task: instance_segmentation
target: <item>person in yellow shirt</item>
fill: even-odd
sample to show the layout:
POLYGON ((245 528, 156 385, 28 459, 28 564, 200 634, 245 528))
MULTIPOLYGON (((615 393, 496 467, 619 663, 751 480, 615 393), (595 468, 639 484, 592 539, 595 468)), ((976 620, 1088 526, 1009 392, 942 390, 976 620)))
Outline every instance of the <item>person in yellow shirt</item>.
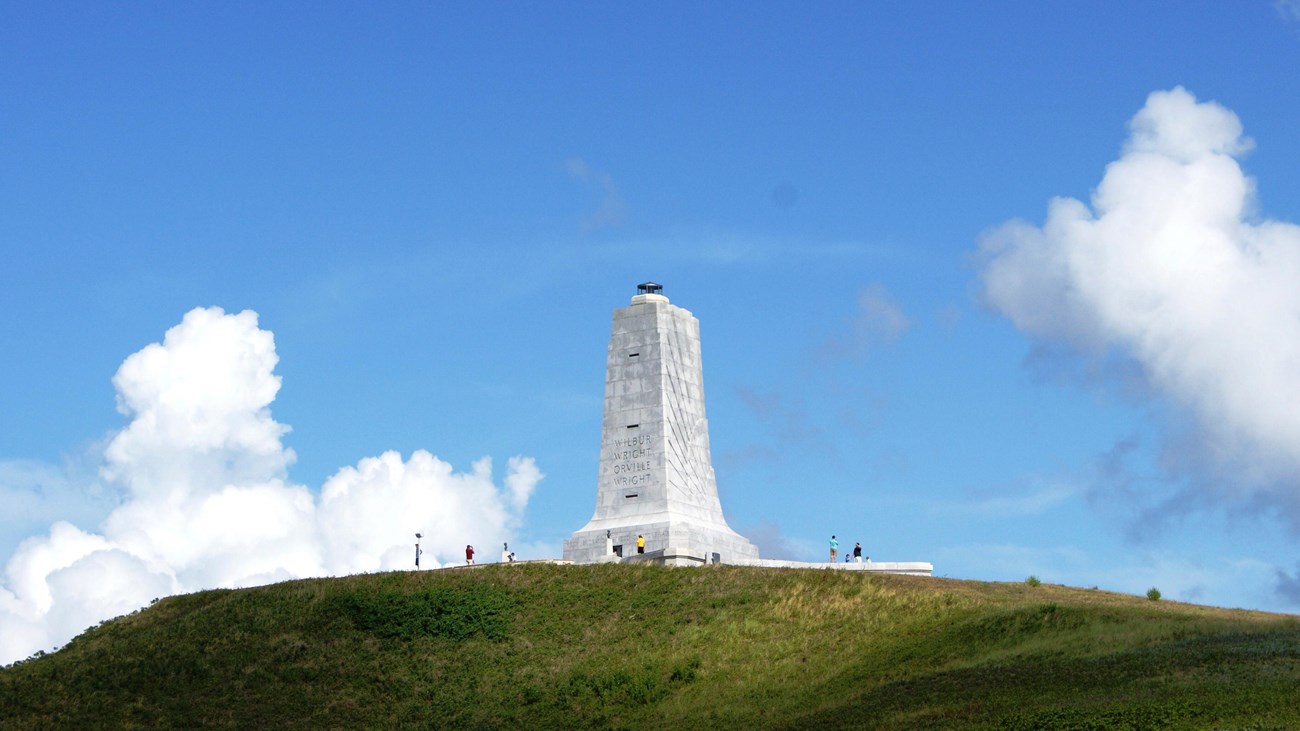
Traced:
POLYGON ((637 551, 638 554, 644 554, 645 550, 645 540, 643 536, 639 534, 636 541, 637 551))

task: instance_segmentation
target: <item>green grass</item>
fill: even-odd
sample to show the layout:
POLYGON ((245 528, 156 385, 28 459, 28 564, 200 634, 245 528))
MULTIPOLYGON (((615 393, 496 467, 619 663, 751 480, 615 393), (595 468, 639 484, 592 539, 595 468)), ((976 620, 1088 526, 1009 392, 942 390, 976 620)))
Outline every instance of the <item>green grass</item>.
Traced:
POLYGON ((816 570, 522 564, 418 573, 408 572, 290 582, 256 589, 211 591, 163 599, 148 609, 92 628, 58 652, 0 670, 0 728, 547 728, 948 729, 1300 729, 1300 624, 1296 617, 1210 608, 1054 585, 1001 584, 816 570))

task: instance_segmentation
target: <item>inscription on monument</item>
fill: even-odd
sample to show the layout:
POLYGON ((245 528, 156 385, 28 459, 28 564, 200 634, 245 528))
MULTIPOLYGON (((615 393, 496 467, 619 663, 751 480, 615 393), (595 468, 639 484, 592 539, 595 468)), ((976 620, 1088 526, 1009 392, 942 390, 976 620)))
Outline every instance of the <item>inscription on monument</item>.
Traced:
POLYGON ((652 438, 643 434, 631 437, 614 439, 607 442, 604 452, 604 459, 615 486, 626 487, 650 483, 652 476, 650 458, 652 438))

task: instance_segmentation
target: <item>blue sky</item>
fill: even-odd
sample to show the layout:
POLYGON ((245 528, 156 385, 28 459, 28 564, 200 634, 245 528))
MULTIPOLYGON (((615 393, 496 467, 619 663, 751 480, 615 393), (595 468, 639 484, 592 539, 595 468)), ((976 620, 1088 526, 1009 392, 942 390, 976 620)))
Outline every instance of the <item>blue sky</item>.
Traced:
MULTIPOLYGON (((1265 3, 669 3, 660 5, 513 3, 0 3, 0 498, 11 506, 0 519, 0 622, 23 642, 3 647, 8 662, 138 601, 132 593, 51 618, 88 560, 100 571, 145 571, 161 592, 389 566, 414 523, 440 526, 429 559, 452 563, 457 545, 511 540, 522 558, 553 556, 593 512, 609 315, 649 279, 700 319, 713 458, 727 520, 772 558, 819 559, 832 532, 880 560, 930 560, 944 577, 1061 582, 1226 606, 1300 612, 1300 444, 1275 408, 1300 392, 1289 351, 1300 336, 1289 280, 1300 218, 1300 5, 1265 3), (409 475, 393 503, 337 530, 367 533, 369 564, 338 559, 343 544, 318 537, 255 569, 198 570, 237 542, 185 512, 230 485, 267 487, 320 535, 327 482, 355 497, 374 473, 409 475), (1164 247, 1123 221, 1150 217, 1194 228, 1239 183, 1249 194, 1230 222, 1226 256, 1275 263, 1236 271, 1201 248, 1164 247), (182 383, 221 438, 209 443, 133 429, 164 383, 182 383), (174 363, 247 365, 230 347, 261 363, 219 388, 162 367, 123 365, 173 330, 200 355, 174 363), (1153 201, 1121 184, 1124 169, 1145 181, 1151 158, 1223 177, 1174 201, 1153 201), (1112 223, 1052 232, 1050 201, 1073 198, 1103 219, 1095 193, 1115 170, 1112 223), (179 489, 175 519, 199 558, 181 566, 141 505, 179 489), (187 444, 215 459, 224 478, 207 485, 187 444), (275 458, 244 470, 248 450, 275 458), (1145 110, 1154 141, 1140 137, 1145 110)), ((273 555, 250 534, 238 554, 273 555)))

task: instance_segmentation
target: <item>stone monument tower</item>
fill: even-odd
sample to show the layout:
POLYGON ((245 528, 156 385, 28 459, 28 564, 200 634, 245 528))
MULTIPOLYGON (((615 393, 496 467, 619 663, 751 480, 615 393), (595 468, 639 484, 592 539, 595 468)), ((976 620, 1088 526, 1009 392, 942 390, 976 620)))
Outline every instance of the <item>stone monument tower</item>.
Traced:
POLYGON ((669 564, 688 565, 713 561, 734 562, 758 560, 758 548, 730 528, 724 519, 711 463, 701 367, 699 322, 689 311, 671 304, 656 282, 641 283, 629 306, 615 310, 608 353, 597 500, 593 518, 564 544, 564 558, 581 564, 636 556, 638 535, 644 537, 646 556, 669 564))

